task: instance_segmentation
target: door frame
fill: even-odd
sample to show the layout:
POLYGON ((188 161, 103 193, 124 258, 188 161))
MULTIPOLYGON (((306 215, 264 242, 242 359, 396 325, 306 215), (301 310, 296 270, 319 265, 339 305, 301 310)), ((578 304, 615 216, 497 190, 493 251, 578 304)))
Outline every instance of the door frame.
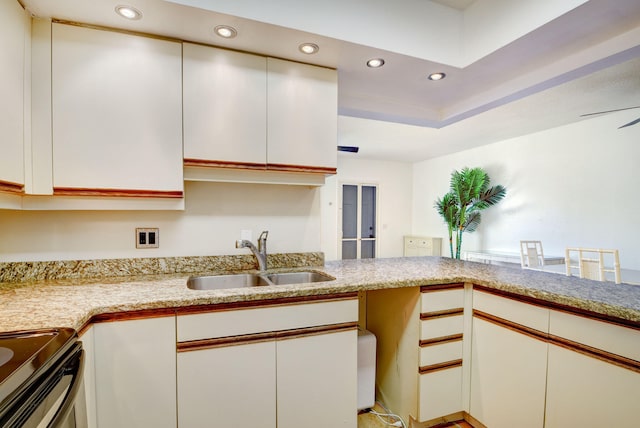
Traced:
POLYGON ((339 202, 338 207, 337 256, 338 260, 342 260, 343 226, 343 186, 348 185, 357 186, 357 222, 356 226, 357 230, 357 234, 355 240, 358 244, 356 247, 356 259, 361 259, 361 246, 360 244, 363 239, 361 235, 361 230, 362 186, 376 187, 375 202, 375 209, 374 213, 375 219, 375 228, 374 232, 375 238, 366 238, 364 239, 374 241, 374 258, 378 258, 379 248, 379 210, 380 188, 379 183, 366 181, 348 180, 338 182, 338 190, 339 202))

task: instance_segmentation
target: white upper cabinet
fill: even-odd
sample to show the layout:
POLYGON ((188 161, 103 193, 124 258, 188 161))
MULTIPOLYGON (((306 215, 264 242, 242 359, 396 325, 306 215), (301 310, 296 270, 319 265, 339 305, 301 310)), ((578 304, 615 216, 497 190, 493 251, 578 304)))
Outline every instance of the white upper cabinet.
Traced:
POLYGON ((335 173, 337 160, 337 74, 336 70, 194 44, 183 43, 184 81, 184 140, 185 178, 195 180, 237 181, 299 184, 323 184, 325 174, 335 173), (314 175, 322 178, 315 183, 314 175), (196 167, 215 167, 208 169, 196 167))
POLYGON ((330 172, 335 172, 337 161, 337 71, 273 58, 268 58, 268 87, 267 162, 273 168, 296 169, 300 167, 326 168, 330 172))
POLYGON ((184 135, 184 156, 186 164, 199 164, 213 166, 265 167, 266 157, 266 58, 254 55, 204 46, 184 43, 183 47, 184 135))
POLYGON ((98 194, 112 196, 183 197, 182 158, 182 87, 181 44, 160 39, 54 23, 52 27, 52 99, 53 183, 54 195, 98 194))
POLYGON ((25 108, 24 96, 25 56, 25 49, 28 45, 28 37, 29 21, 24 10, 16 0, 5 0, 0 3, 0 77, 0 151, 0 192, 21 194, 24 186, 24 162, 23 151, 25 108))

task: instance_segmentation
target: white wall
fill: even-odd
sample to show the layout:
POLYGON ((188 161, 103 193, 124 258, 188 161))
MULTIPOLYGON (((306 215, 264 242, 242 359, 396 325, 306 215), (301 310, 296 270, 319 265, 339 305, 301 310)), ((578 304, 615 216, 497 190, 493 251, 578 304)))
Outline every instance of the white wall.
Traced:
POLYGON ((377 231, 378 240, 377 257, 395 257, 402 256, 403 250, 403 236, 411 233, 411 215, 412 175, 411 164, 402 162, 363 160, 357 158, 358 155, 346 155, 338 157, 338 174, 327 179, 325 185, 322 189, 322 250, 325 254, 325 260, 334 260, 338 258, 338 247, 340 243, 339 229, 340 225, 341 205, 339 189, 342 184, 376 184, 378 188, 378 218, 377 231))
POLYGON ((637 219, 640 208, 640 125, 617 130, 617 127, 638 117, 637 111, 603 116, 470 150, 414 164, 413 217, 413 233, 443 237, 443 254, 449 254, 446 226, 433 207, 434 200, 448 191, 451 171, 467 166, 485 168, 495 184, 507 186, 507 196, 500 204, 484 212, 481 226, 474 234, 465 234, 463 249, 479 249, 518 252, 518 241, 522 239, 542 240, 546 255, 564 255, 565 246, 620 249, 621 268, 640 269, 640 224, 637 219))
POLYGON ((235 240, 239 238, 242 229, 252 230, 254 242, 262 230, 269 230, 268 249, 270 253, 320 251, 320 191, 316 187, 187 182, 185 188, 186 206, 184 211, 0 211, 0 261, 76 260, 81 259, 246 254, 248 249, 235 249, 235 240), (135 227, 160 227, 160 249, 135 249, 135 231, 135 227))
POLYGON ((234 243, 243 229, 252 230, 254 242, 262 230, 269 230, 268 249, 271 253, 324 251, 326 260, 336 259, 338 244, 338 183, 345 181, 377 184, 379 191, 378 233, 379 237, 378 256, 383 257, 402 256, 402 236, 411 232, 411 194, 412 176, 410 163, 353 160, 341 158, 338 163, 339 175, 327 178, 327 184, 321 187, 192 182, 187 182, 185 189, 186 211, 22 211, 0 210, 0 261, 76 260, 81 259, 246 254, 246 249, 235 249, 234 243), (135 227, 160 227, 160 249, 135 249, 135 227))

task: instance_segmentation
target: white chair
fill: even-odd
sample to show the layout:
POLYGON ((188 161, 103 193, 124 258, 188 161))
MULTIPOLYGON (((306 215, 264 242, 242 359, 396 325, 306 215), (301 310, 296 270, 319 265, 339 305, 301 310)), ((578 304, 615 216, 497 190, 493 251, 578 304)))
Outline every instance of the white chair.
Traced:
POLYGON ((580 278, 602 281, 607 281, 607 273, 612 273, 615 283, 619 284, 621 281, 619 257, 619 253, 617 249, 601 249, 579 248, 567 248, 565 256, 566 270, 567 276, 572 276, 572 270, 577 270, 580 278))
POLYGON ((541 241, 527 241, 525 240, 520 242, 521 267, 524 269, 536 269, 541 270, 544 266, 544 256, 541 241))

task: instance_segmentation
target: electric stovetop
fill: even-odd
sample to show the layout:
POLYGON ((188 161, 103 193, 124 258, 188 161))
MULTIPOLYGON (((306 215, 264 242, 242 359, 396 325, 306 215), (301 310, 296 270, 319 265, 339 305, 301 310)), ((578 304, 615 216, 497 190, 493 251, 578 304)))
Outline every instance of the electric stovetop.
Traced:
POLYGON ((45 371, 55 362, 57 358, 73 345, 78 338, 75 330, 68 328, 34 330, 0 333, 0 404, 7 400, 11 400, 14 395, 18 394, 22 385, 28 384, 29 379, 45 371))

